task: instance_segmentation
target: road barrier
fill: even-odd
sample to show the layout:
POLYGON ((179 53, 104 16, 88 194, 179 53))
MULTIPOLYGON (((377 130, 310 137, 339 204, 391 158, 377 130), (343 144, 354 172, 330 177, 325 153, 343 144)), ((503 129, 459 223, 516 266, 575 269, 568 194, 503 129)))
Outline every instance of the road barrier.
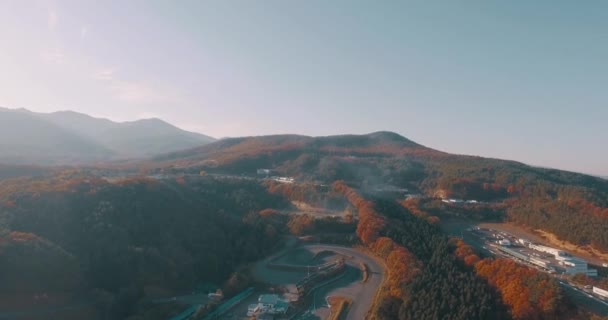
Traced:
POLYGON ((322 269, 320 267, 318 272, 311 274, 296 284, 297 291, 300 297, 305 296, 307 292, 313 288, 317 284, 345 270, 345 264, 344 259, 339 259, 333 262, 323 265, 322 269))
POLYGON ((204 320, 220 319, 221 316, 232 308, 239 303, 253 294, 255 288, 248 288, 230 299, 223 303, 216 309, 205 317, 204 320))

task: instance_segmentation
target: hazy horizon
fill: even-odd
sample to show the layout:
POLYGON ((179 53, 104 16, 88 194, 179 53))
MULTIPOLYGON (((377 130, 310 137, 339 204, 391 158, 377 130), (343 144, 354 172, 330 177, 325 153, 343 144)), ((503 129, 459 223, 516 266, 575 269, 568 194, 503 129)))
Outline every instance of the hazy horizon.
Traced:
POLYGON ((217 137, 292 133, 314 136, 392 131, 431 148, 447 152, 513 160, 537 166, 608 176, 608 148, 603 147, 608 139, 608 93, 603 87, 608 81, 608 43, 601 40, 608 27, 608 4, 593 1, 584 6, 565 2, 543 1, 524 3, 474 1, 466 4, 436 4, 419 1, 378 5, 357 1, 287 3, 273 0, 262 4, 242 1, 210 2, 185 1, 178 4, 144 1, 103 3, 58 1, 14 2, 0 3, 0 17, 6 27, 0 29, 3 41, 0 47, 0 86, 0 106, 42 112, 70 110, 116 121, 131 121, 154 116, 183 129, 217 137))

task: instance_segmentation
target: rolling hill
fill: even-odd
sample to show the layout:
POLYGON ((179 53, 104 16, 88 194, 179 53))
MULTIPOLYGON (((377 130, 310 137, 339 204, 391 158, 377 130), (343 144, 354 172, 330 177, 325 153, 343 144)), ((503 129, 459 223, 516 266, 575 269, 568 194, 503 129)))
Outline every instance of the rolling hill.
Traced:
MULTIPOLYGON (((369 134, 318 137, 283 135, 223 139, 203 146, 168 153, 145 160, 120 162, 120 166, 91 166, 79 169, 47 170, 29 166, 0 166, 0 267, 5 266, 4 282, 0 281, 0 300, 13 309, 28 308, 36 304, 36 292, 45 291, 52 300, 76 301, 83 295, 95 302, 98 319, 154 319, 148 314, 159 313, 158 319, 166 319, 173 314, 148 303, 152 299, 188 292, 198 283, 214 283, 236 294, 252 281, 240 268, 268 255, 286 233, 333 235, 343 229, 347 237, 335 239, 367 245, 387 261, 391 296, 382 298, 378 319, 397 319, 396 314, 411 314, 404 319, 432 318, 437 310, 449 314, 457 307, 461 319, 509 319, 501 303, 513 300, 500 298, 489 284, 452 255, 454 248, 437 224, 448 218, 509 221, 532 228, 541 228, 574 243, 608 251, 608 181, 587 175, 529 166, 518 162, 450 154, 426 147, 392 132, 377 132, 369 134), (347 225, 332 218, 320 222, 305 215, 283 215, 279 212, 290 212, 295 201, 311 202, 320 208, 338 207, 349 212, 347 225), (275 175, 296 177, 294 184, 254 178, 259 168, 271 169, 275 175), (478 200, 475 204, 443 203, 442 198, 478 200), (490 314, 474 316, 478 310, 485 310, 490 314), (19 299, 14 299, 17 286, 21 289, 19 299), (39 278, 23 276, 22 269, 39 278), (75 275, 72 282, 63 281, 70 274, 75 275), (450 307, 443 301, 461 301, 450 307)), ((541 312, 553 315, 562 313, 559 284, 512 266, 500 272, 527 272, 529 281, 521 285, 530 291, 523 306, 513 304, 513 309, 526 311, 517 319, 532 319, 526 315, 541 312), (538 298, 547 286, 556 289, 550 295, 553 303, 546 305, 538 298)))
POLYGON ((226 139, 197 148, 163 155, 137 167, 147 166, 150 171, 179 172, 198 172, 202 170, 213 173, 244 175, 254 175, 258 168, 272 169, 276 175, 292 176, 302 181, 317 181, 321 183, 330 183, 337 180, 343 180, 364 190, 373 191, 387 186, 408 189, 410 193, 423 195, 429 210, 437 212, 450 212, 455 216, 489 220, 505 220, 533 228, 541 228, 555 234, 560 238, 582 246, 589 245, 608 251, 608 181, 588 175, 551 169, 533 167, 518 162, 470 156, 449 154, 428 148, 391 132, 377 132, 372 134, 317 137, 282 135, 226 139), (480 201, 482 205, 467 208, 447 207, 441 203, 440 198, 451 198, 480 201))
POLYGON ((143 158, 165 153, 200 146, 215 140, 213 138, 200 134, 182 130, 159 119, 147 119, 120 123, 92 117, 87 115, 70 111, 65 111, 45 114, 32 112, 24 109, 0 109, 0 146, 4 152, 0 155, 0 162, 18 164, 78 164, 121 159, 143 158))

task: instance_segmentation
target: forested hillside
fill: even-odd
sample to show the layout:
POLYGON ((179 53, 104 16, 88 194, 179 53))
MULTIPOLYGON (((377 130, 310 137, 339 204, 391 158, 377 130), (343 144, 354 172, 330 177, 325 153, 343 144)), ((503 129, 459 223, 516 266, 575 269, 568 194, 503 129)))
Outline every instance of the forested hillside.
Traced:
MULTIPOLYGON (((608 180, 582 174, 528 166, 518 162, 459 155, 452 155, 425 147, 391 132, 378 132, 373 134, 318 137, 287 135, 226 139, 195 149, 164 155, 142 165, 150 172, 197 172, 201 170, 220 173, 254 175, 257 168, 270 168, 278 175, 283 175, 330 184, 339 179, 367 190, 372 190, 389 186, 408 189, 410 194, 419 194, 426 198, 452 198, 482 202, 484 206, 470 207, 466 213, 469 218, 512 221, 516 223, 534 228, 542 228, 576 244, 583 245, 590 244, 602 250, 608 250, 608 180)), ((464 211, 457 208, 451 211, 464 211)))
POLYGON ((3 309, 28 308, 41 304, 36 298, 44 294, 46 301, 55 302, 80 300, 84 297, 97 303, 97 308, 102 319, 122 319, 138 313, 140 304, 148 299, 183 292, 189 292, 200 283, 210 283, 231 290, 223 284, 242 264, 262 258, 275 247, 284 226, 257 213, 264 208, 288 206, 284 198, 270 194, 264 187, 256 183, 243 181, 234 182, 220 181, 208 178, 156 180, 142 178, 109 183, 102 179, 74 173, 67 173, 50 179, 25 178, 0 180, 0 301, 4 301, 3 309))
POLYGON ((210 282, 231 291, 234 283, 247 283, 246 276, 237 269, 270 253, 280 243, 279 238, 288 232, 297 235, 316 233, 335 243, 352 244, 356 239, 384 261, 388 268, 387 280, 375 313, 379 319, 555 319, 571 311, 553 280, 498 260, 482 260, 461 244, 451 243, 436 224, 442 216, 487 220, 506 220, 534 228, 542 228, 572 242, 608 250, 608 180, 568 172, 530 167, 516 162, 448 154, 425 147, 392 133, 382 132, 361 136, 306 137, 294 135, 227 139, 195 149, 169 154, 146 162, 122 163, 118 166, 70 170, 0 166, 0 302, 12 306, 29 307, 45 303, 93 300, 100 319, 142 319, 151 299, 191 291, 196 285, 210 282), (316 218, 308 214, 284 216, 302 203, 320 210, 344 211, 344 217, 316 218), (257 179, 256 170, 261 168, 272 169, 272 175, 292 176, 296 184, 257 179), (441 199, 477 200, 466 204, 445 204, 441 199), (25 278, 18 273, 24 269, 37 277, 25 278))
POLYGON ((442 234, 433 217, 424 212, 413 203, 401 205, 395 201, 383 199, 369 200, 342 182, 333 185, 359 210, 359 221, 356 234, 373 252, 385 260, 388 268, 388 280, 385 288, 381 289, 381 302, 373 312, 375 318, 385 320, 430 319, 570 319, 574 313, 574 308, 564 297, 555 279, 537 271, 504 259, 487 259, 480 261, 471 248, 460 242, 455 244, 442 234))

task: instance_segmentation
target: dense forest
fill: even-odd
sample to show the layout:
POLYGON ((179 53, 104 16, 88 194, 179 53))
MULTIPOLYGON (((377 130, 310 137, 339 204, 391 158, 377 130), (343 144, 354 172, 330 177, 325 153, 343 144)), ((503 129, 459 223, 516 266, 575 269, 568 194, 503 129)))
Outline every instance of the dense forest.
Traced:
POLYGON ((239 181, 235 182, 214 180, 209 178, 185 178, 166 180, 138 179, 124 180, 112 183, 93 177, 68 175, 53 180, 19 179, 0 181, 0 269, 0 301, 5 301, 4 309, 40 305, 39 297, 43 296, 46 302, 74 301, 67 293, 95 301, 102 319, 137 319, 140 304, 147 300, 182 292, 188 292, 201 283, 211 283, 220 287, 241 265, 267 255, 277 245, 282 225, 257 213, 264 208, 287 206, 285 198, 268 193, 264 187, 254 182, 239 181))
POLYGON ((460 262, 451 254, 447 239, 441 234, 439 229, 425 219, 413 215, 394 201, 385 200, 369 201, 342 182, 338 182, 333 186, 342 192, 359 211, 359 222, 357 233, 363 243, 385 260, 388 270, 387 288, 383 289, 381 302, 376 311, 376 318, 401 320, 410 319, 510 319, 507 309, 502 303, 499 294, 483 280, 475 276, 474 272, 460 262))
POLYGON ((500 297, 488 283, 477 277, 474 272, 457 260, 453 254, 447 238, 443 236, 438 227, 421 218, 415 216, 393 201, 380 200, 376 202, 377 209, 390 219, 385 235, 411 250, 424 264, 423 272, 407 286, 409 293, 403 297, 403 302, 399 310, 399 319, 506 319, 510 317, 501 302, 500 297))
POLYGON ((565 298, 556 280, 550 276, 535 269, 518 264, 511 259, 501 258, 491 259, 487 258, 482 260, 475 254, 472 247, 466 244, 461 240, 457 240, 455 254, 468 265, 474 267, 477 275, 488 280, 490 284, 498 289, 504 302, 511 308, 511 312, 514 319, 554 319, 573 318, 575 309, 573 305, 565 298))
POLYGON ((388 282, 382 292, 382 300, 375 313, 378 319, 519 319, 564 319, 574 315, 574 308, 564 297, 556 281, 547 275, 504 259, 480 259, 470 247, 460 241, 455 243, 442 234, 434 218, 418 206, 419 201, 405 201, 400 203, 385 199, 368 200, 342 182, 337 182, 333 187, 343 193, 358 210, 360 220, 356 231, 363 243, 384 260, 388 268, 388 282))

